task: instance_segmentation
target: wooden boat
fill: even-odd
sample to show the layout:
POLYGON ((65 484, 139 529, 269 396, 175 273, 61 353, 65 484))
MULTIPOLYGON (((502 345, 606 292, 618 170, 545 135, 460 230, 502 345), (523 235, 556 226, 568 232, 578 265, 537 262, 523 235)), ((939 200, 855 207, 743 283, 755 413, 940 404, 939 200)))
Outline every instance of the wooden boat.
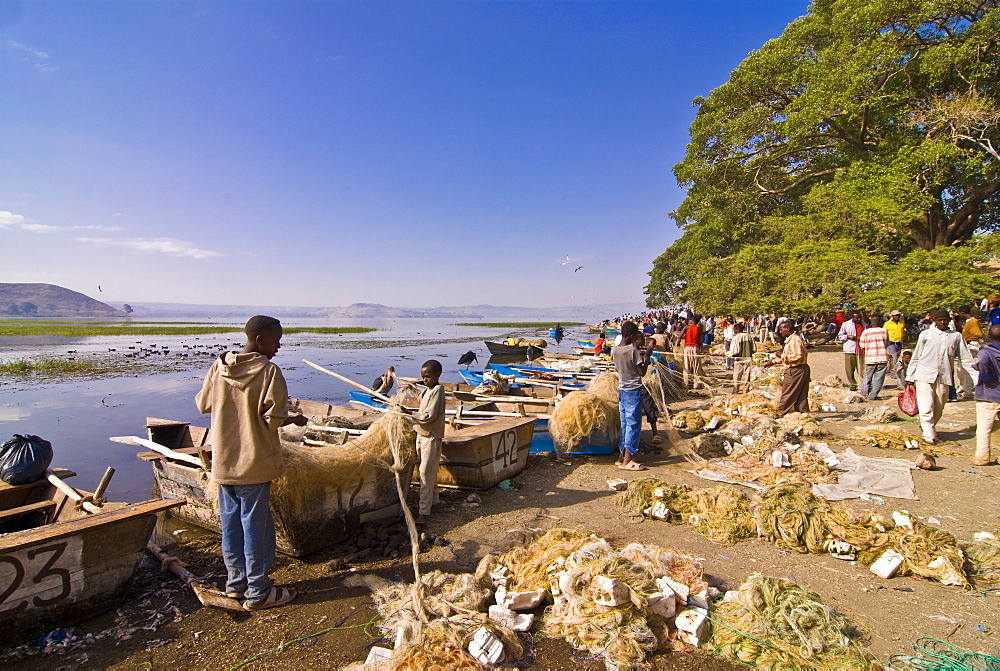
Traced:
MULTIPOLYGON (((493 411, 518 414, 536 419, 529 454, 551 453, 556 451, 553 439, 548 431, 549 419, 556 402, 556 389, 552 387, 513 387, 503 396, 478 394, 474 392, 475 385, 460 383, 444 382, 440 383, 451 396, 458 400, 474 404, 475 409, 470 414, 474 416, 476 412, 482 413, 493 411)), ((583 439, 580 444, 569 450, 561 453, 573 455, 593 455, 610 454, 614 448, 610 437, 596 429, 591 435, 583 439)))
MULTIPOLYGON (((272 502, 278 551, 293 556, 303 556, 338 543, 355 530, 372 521, 399 516, 401 512, 392 472, 372 466, 358 471, 351 486, 330 493, 327 508, 306 522, 272 502), (329 500, 335 501, 335 509, 329 509, 329 500)), ((447 427, 439 472, 439 485, 445 487, 486 489, 521 472, 525 468, 532 437, 533 417, 496 417, 494 421, 447 427)), ((216 532, 221 530, 215 499, 207 490, 214 486, 207 475, 211 465, 211 447, 208 441, 208 429, 184 422, 147 418, 148 439, 177 454, 173 458, 157 451, 141 452, 136 456, 154 465, 154 488, 165 498, 185 501, 172 514, 179 519, 216 532)), ((376 418, 380 413, 302 400, 293 401, 293 408, 310 417, 342 416, 359 423, 376 418)), ((354 431, 347 430, 342 438, 346 441, 354 431)))
POLYGON ((488 349, 492 355, 513 356, 518 356, 525 360, 530 360, 538 358, 544 355, 544 349, 530 345, 525 346, 513 345, 491 341, 484 341, 488 349))
POLYGON ((58 627, 65 627, 116 607, 122 600, 122 587, 132 576, 141 558, 160 512, 179 505, 178 501, 152 500, 134 504, 102 503, 100 497, 76 490, 61 481, 76 474, 66 469, 51 469, 44 480, 22 485, 0 484, 0 590, 0 645, 7 646, 58 627))
MULTIPOLYGON (((278 551, 293 556, 303 556, 337 543, 351 531, 369 522, 397 516, 401 513, 393 475, 389 471, 372 466, 364 469, 355 469, 355 477, 350 487, 330 492, 325 507, 306 519, 272 502, 278 551)), ((155 491, 165 498, 184 501, 184 505, 171 512, 175 518, 218 533, 221 529, 215 494, 209 489, 217 486, 210 481, 211 453, 208 428, 163 419, 147 418, 148 439, 176 454, 170 456, 154 451, 140 452, 137 456, 153 465, 155 491)), ((359 424, 374 420, 379 414, 298 399, 293 402, 302 413, 312 417, 343 416, 359 424)), ((345 431, 341 441, 346 441, 352 432, 345 431)))

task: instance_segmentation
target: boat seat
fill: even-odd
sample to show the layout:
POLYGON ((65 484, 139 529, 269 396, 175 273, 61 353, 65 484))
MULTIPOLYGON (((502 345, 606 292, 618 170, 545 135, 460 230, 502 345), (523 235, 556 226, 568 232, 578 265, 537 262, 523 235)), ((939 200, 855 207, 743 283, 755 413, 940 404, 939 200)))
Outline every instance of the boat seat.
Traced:
POLYGON ((4 520, 26 513, 42 511, 56 507, 56 502, 51 500, 45 500, 0 511, 0 520, 4 520))

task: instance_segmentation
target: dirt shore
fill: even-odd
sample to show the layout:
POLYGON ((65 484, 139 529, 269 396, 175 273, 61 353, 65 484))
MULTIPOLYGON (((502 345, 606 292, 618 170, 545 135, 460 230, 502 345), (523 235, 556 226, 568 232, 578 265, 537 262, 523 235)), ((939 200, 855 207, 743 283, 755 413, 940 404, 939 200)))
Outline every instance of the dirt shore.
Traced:
MULTIPOLYGON (((623 516, 605 482, 610 477, 636 478, 652 475, 668 482, 699 488, 713 485, 689 473, 690 464, 666 443, 662 452, 641 455, 651 470, 641 474, 615 470, 613 457, 530 457, 527 469, 513 480, 513 489, 483 491, 479 507, 465 504, 466 493, 445 492, 443 511, 434 515, 427 532, 439 540, 421 556, 425 568, 456 572, 470 569, 506 530, 521 526, 579 528, 618 543, 638 542, 672 547, 702 560, 710 583, 722 590, 736 588, 748 573, 759 572, 798 581, 821 595, 828 604, 869 630, 869 648, 885 662, 891 654, 909 652, 916 638, 929 635, 996 656, 1000 651, 997 592, 966 591, 910 576, 881 580, 864 566, 826 556, 783 552, 767 541, 757 540, 726 546, 713 543, 687 527, 623 516)), ((156 668, 235 668, 250 660, 243 668, 336 668, 364 658, 372 641, 374 612, 366 589, 344 586, 345 576, 368 572, 408 581, 412 575, 407 559, 345 560, 343 547, 298 560, 280 556, 272 576, 280 583, 296 585, 302 596, 287 608, 244 614, 203 608, 177 581, 146 561, 129 587, 121 610, 75 626, 73 634, 82 640, 88 633, 96 637, 60 654, 41 654, 36 646, 24 646, 0 654, 0 664, 8 668, 37 669, 92 667, 117 669, 156 668)), ((949 402, 939 428, 945 447, 960 454, 938 456, 936 471, 913 471, 919 501, 887 500, 882 504, 853 500, 848 504, 888 514, 902 507, 963 539, 978 531, 995 531, 999 523, 995 506, 1000 497, 1000 466, 973 467, 970 462, 975 436, 975 402, 949 402)), ((838 412, 816 414, 831 436, 825 439, 836 452, 850 446, 863 455, 912 458, 916 452, 899 453, 844 441, 844 436, 861 423, 858 416, 873 403, 838 406, 838 412)), ((170 551, 186 560, 194 572, 219 577, 223 572, 216 538, 189 530, 172 535, 177 543, 170 551)), ((537 636, 522 665, 543 668, 605 668, 602 660, 581 660, 567 644, 537 636)), ((737 668, 726 661, 693 652, 657 654, 651 661, 656 668, 737 668)), ((820 347, 811 357, 813 379, 843 372, 843 357, 835 347, 820 347)), ((703 395, 672 406, 672 410, 692 408, 711 400, 703 395)), ((891 403, 897 390, 890 378, 881 404, 891 403)), ((919 436, 917 422, 909 419, 895 424, 919 436)), ((721 378, 723 371, 711 365, 707 373, 721 378)))

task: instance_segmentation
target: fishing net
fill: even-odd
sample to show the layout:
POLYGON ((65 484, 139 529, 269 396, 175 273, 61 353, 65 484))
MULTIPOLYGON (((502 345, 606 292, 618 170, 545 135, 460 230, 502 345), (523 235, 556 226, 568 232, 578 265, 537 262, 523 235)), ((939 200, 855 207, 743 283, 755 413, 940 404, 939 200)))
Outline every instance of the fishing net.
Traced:
POLYGON ((824 378, 820 381, 822 385, 829 387, 838 388, 846 387, 848 386, 842 378, 837 374, 831 374, 824 378))
POLYGON ((777 420, 778 425, 790 432, 803 437, 817 437, 829 434, 826 430, 822 429, 816 420, 807 413, 793 412, 785 415, 777 420))
MULTIPOLYGON (((653 360, 653 367, 658 375, 664 397, 668 403, 680 400, 687 396, 681 377, 677 370, 677 364, 673 370, 666 364, 653 360)), ((668 354, 670 361, 673 362, 673 356, 668 354)))
POLYGON ((394 475, 386 466, 394 463, 394 453, 399 452, 401 469, 411 468, 415 461, 415 434, 407 417, 399 412, 386 412, 373 422, 365 433, 343 444, 320 447, 305 447, 289 443, 282 443, 284 468, 281 476, 273 482, 271 493, 274 507, 282 510, 284 516, 302 524, 325 521, 344 506, 344 489, 354 490, 362 482, 391 483, 394 475))
POLYGON ((516 340, 515 345, 521 347, 529 346, 533 346, 539 348, 546 348, 548 344, 546 340, 542 339, 526 339, 522 337, 516 340))
POLYGON ((502 375, 498 371, 491 369, 486 369, 483 374, 482 382, 472 390, 472 393, 487 395, 501 395, 506 394, 509 390, 512 378, 502 375))
POLYGON ((756 531, 755 519, 750 510, 751 499, 744 491, 733 485, 727 484, 696 491, 691 497, 692 504, 688 522, 699 533, 716 542, 731 544, 753 537, 756 531))
POLYGON ((664 502, 669 513, 668 521, 686 523, 688 515, 692 512, 692 498, 690 492, 690 488, 684 485, 673 485, 662 481, 656 478, 641 478, 630 482, 627 488, 616 495, 615 499, 616 503, 622 510, 634 515, 644 515, 651 506, 658 501, 664 502))
POLYGON ((653 399, 657 412, 657 417, 666 417, 668 413, 667 403, 667 399, 660 375, 654 367, 649 367, 642 379, 642 384, 653 399))
POLYGON ((717 654, 763 669, 881 669, 882 665, 861 643, 862 635, 848 619, 831 611, 818 595, 789 580, 764 576, 756 573, 749 575, 737 592, 728 592, 725 599, 718 604, 711 617, 713 624, 709 646, 717 654))
POLYGON ((850 440, 865 443, 884 449, 902 450, 911 449, 919 449, 920 445, 916 436, 899 427, 883 427, 869 426, 867 427, 858 427, 846 437, 850 440))
POLYGON ((760 392, 750 392, 738 394, 722 395, 716 397, 713 402, 713 408, 727 410, 745 417, 756 416, 777 417, 777 412, 773 399, 760 392))
POLYGON ((893 522, 877 513, 867 510, 854 510, 842 505, 832 505, 823 515, 827 529, 833 538, 847 543, 857 549, 857 558, 863 564, 870 565, 878 558, 889 544, 891 539, 889 532, 894 526, 893 522))
POLYGON ((867 409, 861 416, 861 420, 866 421, 883 424, 890 423, 899 419, 899 415, 893 407, 889 406, 874 406, 867 409))
POLYGON ((631 668, 644 662, 648 653, 667 646, 671 624, 650 607, 653 595, 663 592, 655 579, 665 577, 682 584, 695 593, 707 590, 699 563, 672 549, 632 544, 618 551, 603 539, 566 529, 552 529, 525 545, 498 555, 487 555, 480 563, 476 574, 484 578, 502 565, 512 574, 507 588, 509 592, 546 588, 554 601, 544 612, 541 631, 547 636, 566 639, 573 647, 604 658, 609 664, 624 668, 631 668), (623 589, 612 605, 607 599, 608 594, 598 577, 619 585, 623 589))
POLYGON ((694 431, 702 430, 708 423, 702 412, 695 410, 677 412, 671 416, 676 425, 694 431))
POLYGON ((565 451, 573 448, 596 429, 610 436, 613 444, 617 441, 620 431, 620 419, 617 403, 612 405, 600 397, 589 392, 578 390, 570 393, 557 403, 550 416, 549 425, 549 432, 557 449, 565 451))
POLYGON ((586 391, 600 398, 606 402, 617 406, 619 401, 618 391, 619 387, 619 375, 615 372, 604 371, 600 373, 596 376, 588 383, 586 391))
POLYGON ((968 573, 975 585, 988 585, 1000 583, 1000 541, 996 538, 979 538, 979 539, 962 543, 961 545, 967 561, 968 573))
POLYGON ((954 536, 946 531, 933 527, 917 520, 912 520, 912 526, 898 526, 890 532, 890 543, 905 558, 900 573, 904 574, 910 573, 954 586, 968 587, 969 583, 964 571, 965 557, 954 536))
POLYGON ((732 442, 723 434, 715 432, 713 433, 704 433, 696 437, 693 442, 695 452, 704 459, 723 458, 727 457, 734 448, 732 442))
POLYGON ((465 651, 475 631, 483 625, 502 642, 506 659, 517 659, 523 655, 523 647, 516 633, 489 620, 485 611, 492 594, 473 574, 453 574, 433 571, 420 577, 419 590, 409 583, 391 582, 374 575, 352 576, 343 582, 348 586, 365 586, 370 589, 381 620, 377 627, 388 637, 395 637, 401 628, 404 644, 396 650, 385 668, 421 670, 425 669, 484 668, 481 664, 465 651), (419 594, 419 601, 414 599, 414 593, 419 594))
POLYGON ((763 491, 751 507, 753 511, 759 536, 770 539, 781 549, 797 551, 803 553, 823 553, 827 529, 822 515, 829 509, 829 504, 824 500, 816 497, 808 484, 786 482, 778 484, 763 491))

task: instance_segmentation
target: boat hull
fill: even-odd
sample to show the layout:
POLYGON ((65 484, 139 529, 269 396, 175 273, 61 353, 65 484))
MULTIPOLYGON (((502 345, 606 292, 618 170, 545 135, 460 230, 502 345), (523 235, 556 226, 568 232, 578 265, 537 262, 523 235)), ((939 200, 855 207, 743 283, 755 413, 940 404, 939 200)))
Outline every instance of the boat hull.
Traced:
MULTIPOLYGON (((141 558, 160 512, 179 505, 176 501, 152 500, 134 504, 105 504, 103 512, 88 514, 73 509, 73 502, 55 487, 36 501, 56 501, 55 522, 4 534, 0 538, 0 590, 4 597, 0 603, 0 645, 6 646, 37 636, 57 627, 65 627, 115 608, 123 599, 122 587, 132 576, 141 558)), ((11 486, 0 486, 0 498, 7 499, 11 486)))

